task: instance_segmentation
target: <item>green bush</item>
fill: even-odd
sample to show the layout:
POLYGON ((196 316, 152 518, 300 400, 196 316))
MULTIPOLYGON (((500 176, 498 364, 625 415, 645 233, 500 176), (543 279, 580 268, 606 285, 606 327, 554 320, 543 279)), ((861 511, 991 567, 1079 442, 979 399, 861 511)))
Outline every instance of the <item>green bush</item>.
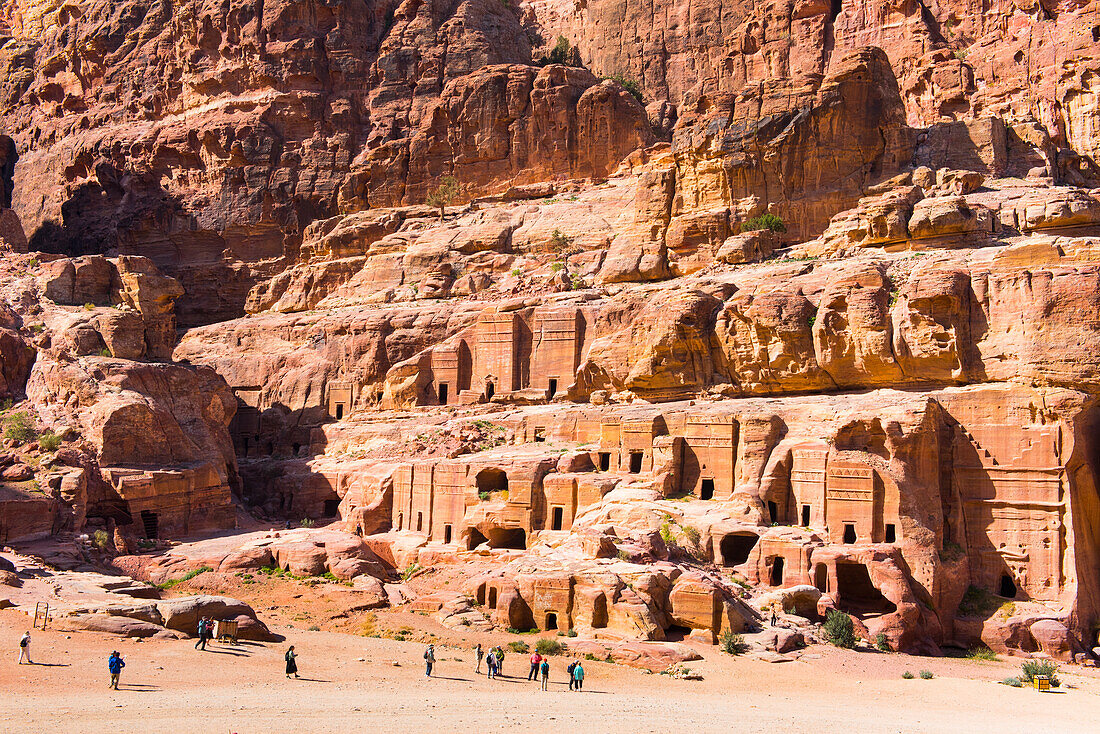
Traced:
POLYGON ((732 655, 739 655, 748 651, 749 647, 745 641, 743 635, 735 633, 731 630, 727 629, 720 639, 720 647, 723 652, 732 655))
POLYGON ((823 626, 823 632, 827 641, 835 646, 849 650, 855 646, 857 639, 855 633, 853 620, 848 614, 835 610, 830 610, 827 615, 826 621, 823 626))
POLYGON ((535 648, 538 653, 543 656, 550 655, 560 655, 564 651, 565 647, 560 641, 552 638, 541 638, 537 640, 535 648))
POLYGON ((566 637, 574 638, 578 636, 578 634, 575 629, 571 628, 566 632, 566 637))
POLYGON ((666 546, 672 546, 676 545, 676 541, 675 534, 670 523, 665 521, 660 528, 659 534, 666 546))
POLYGON ((23 411, 18 411, 9 415, 5 420, 4 439, 11 439, 19 443, 26 443, 37 438, 38 434, 34 426, 34 422, 30 415, 23 411))
POLYGON ((643 94, 641 88, 637 82, 617 73, 607 77, 603 77, 603 79, 612 81, 616 83, 635 98, 641 106, 645 104, 643 94))
POLYGON ((93 543, 96 548, 102 551, 107 550, 110 546, 111 539, 109 534, 106 530, 101 529, 94 531, 93 538, 93 543))
POLYGON ((107 358, 113 357, 111 352, 108 348, 104 348, 99 351, 99 356, 107 358))
POLYGON ((978 646, 969 650, 966 654, 966 658, 977 660, 995 661, 998 659, 996 654, 989 648, 985 646, 978 646))
POLYGON ((559 35, 556 40, 555 44, 546 58, 546 63, 551 64, 567 64, 570 51, 570 42, 563 36, 559 35))
POLYGON ((1001 680, 1001 684, 1019 688, 1023 686, 1023 682, 1017 677, 1008 677, 1001 680))
POLYGON ((488 501, 490 498, 490 493, 487 491, 480 491, 478 494, 480 501, 488 501))
POLYGON ((166 590, 172 588, 180 583, 190 580, 204 573, 214 570, 208 566, 203 566, 188 572, 178 579, 172 579, 156 585, 157 589, 166 590))
POLYGON ((921 680, 931 680, 934 676, 932 672, 928 670, 923 670, 919 673, 921 680))
POLYGON ((1050 678, 1051 686, 1056 687, 1060 686, 1060 680, 1056 677, 1057 666, 1053 661, 1047 660, 1027 660, 1021 665, 1022 675, 1022 679, 1031 684, 1034 680, 1036 676, 1046 676, 1050 678))
POLYGON ((742 232, 765 230, 769 230, 773 232, 786 232, 785 225, 780 217, 770 213, 766 213, 749 219, 741 225, 742 232))
POLYGON ((401 574, 403 581, 407 581, 422 569, 417 562, 410 562, 401 574))
POLYGON ((302 519, 299 524, 301 528, 311 528, 315 526, 315 521, 312 519, 307 517, 302 519))
POLYGON ((693 544, 698 544, 700 537, 700 533, 695 527, 686 526, 682 528, 684 536, 693 544))
POLYGON ((907 671, 903 672, 901 677, 904 679, 909 680, 914 678, 915 677, 910 671, 907 671))
POLYGON ((62 442, 62 437, 50 431, 46 431, 38 437, 38 444, 41 451, 48 452, 52 452, 57 450, 60 446, 62 442))
POLYGON ((83 305, 84 310, 88 311, 92 311, 95 309, 95 305, 90 302, 88 302, 83 305))
POLYGON ((598 661, 599 659, 598 657, 591 653, 586 653, 584 657, 585 661, 598 661))
POLYGON ((442 178, 439 186, 426 196, 425 203, 429 206, 439 209, 440 215, 440 221, 442 221, 445 211, 445 207, 451 203, 460 194, 460 186, 456 178, 452 176, 446 176, 442 178))
POLYGON ((891 652, 892 650, 887 637, 885 633, 879 633, 876 638, 876 642, 875 644, 877 649, 884 652, 891 652))
POLYGON ((523 641, 512 641, 507 644, 507 646, 512 652, 521 653, 526 653, 529 651, 529 647, 527 643, 523 641))

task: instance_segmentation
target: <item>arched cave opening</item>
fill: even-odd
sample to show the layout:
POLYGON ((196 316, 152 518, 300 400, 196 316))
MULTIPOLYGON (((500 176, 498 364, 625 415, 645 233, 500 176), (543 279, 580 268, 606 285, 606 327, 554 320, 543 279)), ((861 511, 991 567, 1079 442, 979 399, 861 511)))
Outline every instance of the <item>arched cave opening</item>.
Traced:
POLYGON ((1013 599, 1017 596, 1018 589, 1010 574, 1005 573, 1001 576, 998 594, 1003 597, 1013 599))
POLYGON ((509 529, 499 528, 495 528, 488 531, 487 536, 490 547, 500 549, 509 549, 526 550, 526 534, 524 530, 520 528, 509 529))
POLYGON ((748 559, 749 555, 758 542, 758 536, 750 533, 730 534, 721 539, 719 547, 722 565, 727 566, 735 566, 745 563, 748 559))
POLYGON ((885 597, 871 581, 867 567, 863 564, 852 562, 837 562, 836 569, 837 588, 836 598, 837 608, 856 616, 874 616, 896 612, 896 606, 885 597))
POLYGON ((479 493, 487 492, 508 491, 508 481, 506 473, 502 470, 495 468, 487 468, 480 471, 476 477, 476 485, 479 493))

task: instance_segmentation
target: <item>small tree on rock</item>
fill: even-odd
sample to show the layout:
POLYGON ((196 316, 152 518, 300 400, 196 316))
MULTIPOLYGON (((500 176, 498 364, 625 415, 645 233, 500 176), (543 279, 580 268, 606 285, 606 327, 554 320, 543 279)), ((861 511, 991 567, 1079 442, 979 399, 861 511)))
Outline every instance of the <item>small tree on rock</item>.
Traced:
POLYGON ((426 199, 426 203, 433 208, 438 207, 439 211, 440 221, 443 220, 446 206, 452 202, 460 194, 460 187, 454 176, 446 176, 441 180, 440 185, 429 194, 426 199))

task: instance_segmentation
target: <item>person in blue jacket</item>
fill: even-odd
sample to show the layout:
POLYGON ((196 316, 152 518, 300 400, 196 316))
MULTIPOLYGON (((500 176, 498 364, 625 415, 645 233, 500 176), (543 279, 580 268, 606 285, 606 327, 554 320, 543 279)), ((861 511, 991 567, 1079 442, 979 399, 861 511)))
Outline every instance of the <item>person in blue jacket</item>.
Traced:
POLYGON ((122 657, 118 651, 113 651, 110 656, 108 662, 108 666, 110 674, 110 682, 109 687, 118 690, 119 679, 122 668, 126 666, 122 657))

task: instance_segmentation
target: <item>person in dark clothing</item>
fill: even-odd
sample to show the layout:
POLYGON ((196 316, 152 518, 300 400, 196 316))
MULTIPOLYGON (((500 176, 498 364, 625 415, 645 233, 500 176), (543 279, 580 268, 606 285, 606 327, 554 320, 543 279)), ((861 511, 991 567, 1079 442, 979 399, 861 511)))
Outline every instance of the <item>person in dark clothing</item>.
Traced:
POLYGON ((296 654, 294 651, 294 646, 291 645, 285 655, 286 667, 286 676, 289 680, 292 674, 295 678, 299 678, 297 665, 296 664, 296 654))
POLYGON ((122 668, 126 666, 122 657, 118 651, 113 651, 110 656, 108 662, 108 666, 110 674, 110 679, 109 688, 118 690, 119 679, 122 668))
POLYGON ((579 664, 577 660, 574 660, 567 668, 567 674, 569 685, 569 689, 572 690, 574 689, 574 679, 573 674, 575 669, 579 664))

